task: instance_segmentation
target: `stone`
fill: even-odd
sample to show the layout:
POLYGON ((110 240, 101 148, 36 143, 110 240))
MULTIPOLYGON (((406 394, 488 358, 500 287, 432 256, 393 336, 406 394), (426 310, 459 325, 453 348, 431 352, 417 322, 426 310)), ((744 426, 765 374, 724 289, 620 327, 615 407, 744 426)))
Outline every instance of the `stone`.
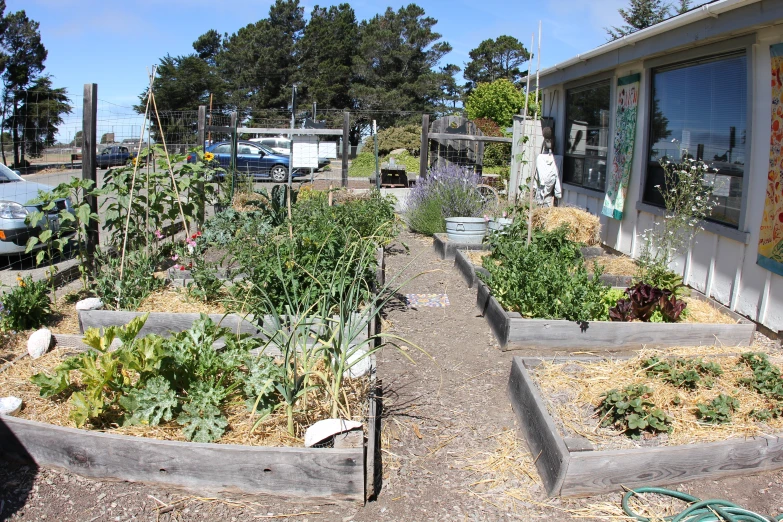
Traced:
POLYGON ((27 349, 30 356, 34 359, 36 359, 44 355, 51 346, 52 342, 52 335, 50 330, 44 328, 36 331, 29 337, 27 344, 27 349))
POLYGON ((372 358, 366 355, 367 351, 360 349, 356 349, 348 358, 345 365, 350 367, 343 372, 343 378, 358 378, 370 373, 372 369, 372 358))
POLYGON ((341 419, 327 419, 319 421, 307 428, 305 435, 305 447, 311 447, 328 439, 338 434, 363 427, 360 422, 341 419))
POLYGON ((99 310, 103 308, 104 304, 100 298, 87 298, 77 302, 75 306, 76 310, 99 310))
POLYGON ((17 397, 11 396, 7 396, 5 397, 0 397, 0 415, 7 415, 11 416, 16 415, 20 411, 22 404, 22 399, 17 397))

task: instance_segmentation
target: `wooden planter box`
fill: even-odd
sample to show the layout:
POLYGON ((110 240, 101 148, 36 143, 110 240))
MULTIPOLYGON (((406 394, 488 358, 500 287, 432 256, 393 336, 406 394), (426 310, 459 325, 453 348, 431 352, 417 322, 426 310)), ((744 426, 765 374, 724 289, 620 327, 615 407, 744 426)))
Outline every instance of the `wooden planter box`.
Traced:
POLYGON ((450 241, 445 233, 437 233, 433 235, 433 248, 440 259, 451 260, 455 259, 456 254, 458 250, 486 250, 488 245, 482 244, 469 244, 450 241))
MULTIPOLYGON (((377 365, 372 355, 365 437, 352 432, 335 437, 334 448, 268 447, 169 441, 69 428, 7 416, 0 417, 0 456, 29 460, 42 467, 59 467, 86 477, 143 482, 181 487, 200 492, 231 492, 362 503, 378 494, 381 484, 381 413, 380 388, 375 378, 377 365)), ((166 335, 189 328, 200 314, 151 313, 140 335, 151 333, 166 335)), ((141 312, 97 311, 80 311, 80 329, 125 324, 141 312)), ((232 330, 257 336, 261 334, 254 324, 236 315, 210 315, 232 330)), ((55 344, 79 351, 88 349, 77 335, 55 335, 55 344)), ((369 325, 367 335, 374 336, 381 326, 377 316, 369 325)), ((379 249, 378 279, 382 282, 384 275, 383 250, 379 249)))
MULTIPOLYGON (((527 369, 535 367, 542 360, 514 357, 509 380, 509 395, 531 454, 535 456, 536 467, 550 496, 579 497, 645 486, 661 486, 696 480, 710 480, 730 476, 743 475, 783 468, 783 438, 776 436, 762 436, 730 441, 672 446, 595 451, 586 439, 567 439, 560 435, 527 369)), ((558 359, 566 362, 569 358, 558 359)))
POLYGON ((627 351, 642 348, 663 348, 677 346, 695 346, 719 344, 737 346, 748 346, 752 344, 755 324, 745 319, 714 301, 694 291, 693 296, 707 300, 713 306, 738 321, 739 324, 658 323, 596 321, 583 323, 564 320, 524 318, 516 312, 506 312, 491 294, 489 288, 482 282, 478 280, 477 305, 488 322, 502 350, 531 349, 541 354, 575 350, 588 350, 600 352, 627 351))
MULTIPOLYGON (((334 448, 316 448, 266 447, 169 441, 69 428, 7 416, 0 418, 0 456, 20 458, 33 461, 39 466, 64 468, 81 476, 162 484, 206 492, 220 491, 356 502, 361 503, 378 493, 380 476, 380 406, 375 378, 376 368, 373 356, 366 433, 366 440, 352 432, 335 438, 334 448)), ((86 315, 93 323, 102 319, 103 325, 122 324, 139 313, 127 312, 90 311, 86 315)), ((78 336, 56 335, 55 344, 80 351, 87 349, 78 336)), ((198 314, 158 314, 169 320, 168 333, 177 325, 181 330, 190 327, 186 318, 173 316, 193 316, 198 314)), ((377 320, 370 323, 368 335, 373 335, 378 327, 377 320)), ((155 321, 147 333, 162 333, 155 321)))

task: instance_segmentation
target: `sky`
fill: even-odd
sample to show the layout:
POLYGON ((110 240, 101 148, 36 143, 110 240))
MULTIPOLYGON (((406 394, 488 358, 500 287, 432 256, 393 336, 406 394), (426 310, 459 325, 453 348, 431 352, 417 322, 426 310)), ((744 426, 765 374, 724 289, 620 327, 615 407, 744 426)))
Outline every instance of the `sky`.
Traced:
MULTIPOLYGON (((54 86, 66 88, 77 109, 67 120, 60 132, 65 139, 80 126, 82 94, 85 83, 98 83, 99 119, 117 118, 117 133, 138 135, 137 124, 129 118, 132 106, 148 83, 148 70, 166 54, 181 55, 193 52, 192 41, 210 29, 230 33, 267 16, 271 1, 149 0, 124 1, 100 0, 7 0, 6 14, 24 9, 30 19, 39 22, 42 40, 48 52, 45 72, 52 76, 54 86)), ((582 0, 417 0, 428 16, 438 19, 435 29, 454 49, 442 62, 462 66, 469 61, 468 53, 483 40, 505 34, 514 36, 528 46, 540 20, 542 25, 541 65, 542 69, 599 46, 608 40, 604 27, 623 23, 616 9, 627 6, 629 0, 603 0, 590 2, 582 0)), ((396 10, 404 3, 351 1, 358 20, 370 18, 390 6, 396 10)), ((306 16, 317 3, 312 0, 303 1, 306 16)), ((333 2, 318 2, 322 7, 333 2)))

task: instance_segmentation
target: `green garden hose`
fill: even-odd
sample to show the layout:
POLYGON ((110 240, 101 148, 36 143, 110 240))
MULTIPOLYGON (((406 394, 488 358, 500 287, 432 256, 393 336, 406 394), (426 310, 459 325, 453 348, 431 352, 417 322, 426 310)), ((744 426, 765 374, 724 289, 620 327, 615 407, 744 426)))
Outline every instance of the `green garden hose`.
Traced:
POLYGON ((639 522, 651 522, 652 519, 637 514, 629 505, 629 501, 633 496, 648 493, 671 497, 689 503, 689 507, 679 514, 663 518, 667 522, 778 522, 783 520, 783 514, 773 518, 761 515, 742 508, 728 501, 719 499, 701 500, 696 497, 678 491, 654 487, 642 487, 627 492, 622 498, 622 506, 625 513, 639 522))

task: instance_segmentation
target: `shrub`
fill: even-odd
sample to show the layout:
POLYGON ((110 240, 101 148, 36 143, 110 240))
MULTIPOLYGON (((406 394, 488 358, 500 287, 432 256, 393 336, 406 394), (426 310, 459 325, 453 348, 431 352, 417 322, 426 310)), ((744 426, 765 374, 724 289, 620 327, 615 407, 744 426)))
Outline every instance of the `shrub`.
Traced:
MULTIPOLYGON (((390 152, 397 149, 404 149, 414 156, 418 156, 420 152, 421 142, 421 125, 410 124, 408 125, 392 127, 378 131, 378 147, 380 156, 386 156, 390 152)), ((373 137, 371 136, 364 140, 364 147, 373 150, 373 137)))
POLYGON ((31 276, 23 278, 17 278, 18 285, 9 292, 2 296, 2 316, 0 316, 0 327, 4 330, 25 330, 39 327, 44 324, 51 311, 51 304, 48 294, 47 280, 33 281, 31 276))
POLYGON ((445 218, 452 217, 479 217, 484 214, 486 205, 477 188, 480 182, 479 176, 456 165, 449 165, 432 169, 427 177, 419 180, 408 196, 405 217, 407 222, 411 229, 419 233, 432 234, 445 231, 445 218))

